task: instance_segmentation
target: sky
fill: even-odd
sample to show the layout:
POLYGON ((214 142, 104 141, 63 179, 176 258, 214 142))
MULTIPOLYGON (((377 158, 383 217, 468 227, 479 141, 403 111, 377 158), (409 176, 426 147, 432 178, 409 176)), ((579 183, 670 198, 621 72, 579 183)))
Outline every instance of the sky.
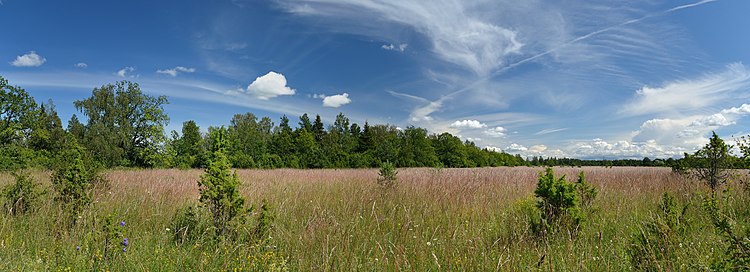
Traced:
POLYGON ((64 123, 76 112, 72 101, 88 98, 94 88, 121 80, 137 82, 148 95, 166 95, 171 102, 164 107, 171 119, 167 130, 180 130, 183 121, 194 120, 202 127, 227 125, 233 114, 249 112, 277 120, 286 114, 295 125, 302 114, 319 115, 329 125, 341 111, 353 122, 423 127, 431 133, 448 132, 487 148, 525 156, 566 157, 594 159, 679 157, 704 145, 713 130, 728 142, 750 133, 750 17, 750 0, 635 0, 631 1, 455 0, 250 0, 78 1, 0 0, 0 76, 25 89, 40 102, 53 101, 64 123))

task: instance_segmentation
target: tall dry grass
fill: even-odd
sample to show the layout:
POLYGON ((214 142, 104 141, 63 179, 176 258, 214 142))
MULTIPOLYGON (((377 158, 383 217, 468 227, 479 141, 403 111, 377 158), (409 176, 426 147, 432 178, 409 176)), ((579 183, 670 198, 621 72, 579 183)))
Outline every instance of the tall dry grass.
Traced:
MULTIPOLYGON (((587 220, 577 239, 560 238, 541 242, 530 233, 526 211, 534 206, 533 192, 541 168, 517 167, 511 168, 439 169, 427 168, 399 169, 397 186, 391 190, 383 190, 376 185, 377 169, 298 170, 294 169, 262 170, 237 170, 242 182, 241 192, 250 205, 258 206, 265 198, 271 206, 275 219, 266 247, 285 256, 292 269, 309 271, 356 270, 458 270, 513 271, 534 269, 547 270, 626 270, 631 268, 626 250, 632 234, 654 210, 662 194, 667 191, 687 200, 704 189, 701 184, 675 175, 667 168, 604 168, 600 167, 556 168, 556 174, 566 174, 572 181, 581 170, 600 193, 593 205, 598 209, 587 220)), ((202 170, 114 170, 104 173, 111 186, 97 190, 90 216, 115 213, 128 222, 134 243, 125 263, 135 270, 180 268, 180 262, 203 270, 230 269, 234 262, 245 262, 249 260, 229 257, 222 259, 220 251, 208 252, 172 245, 167 232, 171 218, 179 208, 198 203, 197 181, 202 170)), ((75 243, 77 239, 62 240, 45 237, 18 239, 12 237, 29 234, 28 230, 14 228, 49 222, 35 219, 14 219, 6 217, 0 231, 0 252, 10 243, 23 249, 0 255, 3 261, 13 258, 5 268, 26 267, 24 263, 51 258, 22 247, 69 249, 75 245, 55 246, 61 243, 75 243)), ((699 222, 693 241, 694 249, 684 251, 686 259, 687 270, 709 261, 702 252, 718 244, 719 238, 711 233, 701 233, 699 222)), ((49 183, 48 172, 38 172, 34 175, 45 184, 49 183)), ((0 185, 12 181, 8 174, 0 174, 0 185)), ((53 216, 53 208, 36 216, 53 216)), ((230 257, 235 249, 224 249, 230 257)), ((52 264, 41 268, 60 268, 52 264)))

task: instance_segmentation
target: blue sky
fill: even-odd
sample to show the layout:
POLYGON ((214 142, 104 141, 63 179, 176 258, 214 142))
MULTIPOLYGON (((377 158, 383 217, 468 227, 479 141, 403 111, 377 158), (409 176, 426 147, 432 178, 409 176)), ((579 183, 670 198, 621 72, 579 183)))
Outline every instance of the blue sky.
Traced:
POLYGON ((317 0, 113 1, 62 1, 0 0, 0 74, 13 84, 22 86, 41 102, 52 99, 65 122, 75 111, 71 102, 88 97, 93 88, 120 80, 136 81, 148 94, 169 96, 170 104, 165 107, 171 118, 168 130, 179 130, 183 120, 195 120, 202 127, 227 124, 234 113, 250 112, 276 120, 285 113, 295 124, 302 113, 319 114, 327 124, 341 111, 354 122, 389 123, 399 127, 420 126, 434 133, 448 132, 486 147, 529 156, 563 156, 581 158, 659 158, 679 156, 704 144, 712 129, 725 139, 750 134, 750 35, 746 35, 750 22, 750 1, 738 0, 621 1, 401 0, 317 0))

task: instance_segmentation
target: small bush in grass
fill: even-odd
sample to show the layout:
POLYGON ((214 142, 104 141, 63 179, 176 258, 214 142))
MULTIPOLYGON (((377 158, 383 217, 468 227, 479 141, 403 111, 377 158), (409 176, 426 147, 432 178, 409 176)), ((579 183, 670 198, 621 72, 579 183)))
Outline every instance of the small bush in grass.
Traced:
POLYGON ((15 179, 15 183, 6 186, 3 190, 3 195, 5 198, 5 202, 4 206, 9 215, 22 215, 34 211, 36 208, 36 204, 40 195, 45 193, 39 188, 39 184, 26 172, 17 172, 12 174, 15 179))
POLYGON ((537 198, 537 208, 541 215, 541 219, 539 223, 532 223, 532 228, 538 233, 545 237, 547 233, 555 233, 563 229, 567 229, 573 234, 583 218, 581 212, 579 205, 579 198, 575 184, 566 181, 564 175, 558 178, 554 177, 554 172, 551 168, 547 168, 544 173, 540 173, 539 179, 534 193, 537 198))
POLYGON ((188 206, 188 207, 180 210, 175 214, 171 221, 170 227, 169 227, 172 234, 172 239, 176 244, 181 245, 198 241, 207 234, 209 227, 207 221, 203 215, 203 210, 198 206, 188 206))
POLYGON ((226 129, 222 127, 211 132, 212 146, 212 156, 209 162, 208 166, 198 182, 200 193, 200 202, 204 204, 212 214, 213 224, 216 229, 217 236, 231 236, 230 224, 239 215, 246 213, 244 206, 245 199, 239 195, 239 179, 236 172, 232 172, 230 163, 226 155, 226 149, 229 143, 228 142, 226 129))
POLYGON ((659 213, 653 214, 651 220, 643 223, 632 237, 627 251, 630 256, 631 264, 638 270, 654 271, 671 270, 675 270, 678 263, 675 252, 679 250, 679 245, 684 236, 687 223, 685 215, 690 203, 681 204, 670 194, 665 192, 662 197, 659 207, 659 213))
POLYGON ((747 205, 743 203, 735 203, 731 205, 730 201, 735 200, 730 194, 726 194, 721 202, 714 194, 704 202, 704 207, 708 212, 711 220, 716 230, 722 237, 727 246, 724 255, 713 261, 712 268, 718 271, 746 271, 750 270, 750 223, 746 218, 742 219, 735 207, 738 205, 747 205))
POLYGON ((580 200, 580 207, 585 211, 589 211, 592 205, 594 200, 598 194, 597 188, 588 183, 585 179, 584 173, 580 172, 576 181, 574 185, 580 200))
POLYGON ((379 176, 377 181, 380 186, 384 188, 391 188, 395 186, 397 181, 397 177, 398 171, 393 163, 387 161, 381 164, 379 171, 379 176))
POLYGON ((254 229, 254 236, 258 239, 263 239, 268 236, 268 234, 272 228, 273 224, 274 217, 270 210, 270 207, 266 200, 264 199, 260 207, 260 211, 258 213, 256 220, 256 225, 254 229))
POLYGON ((58 164, 54 170, 51 179, 53 188, 56 194, 54 199, 61 204, 63 212, 68 219, 67 223, 72 225, 76 222, 79 215, 91 203, 90 190, 91 184, 100 179, 96 171, 93 167, 89 166, 84 163, 84 152, 82 148, 77 147, 64 151, 61 156, 65 159, 60 159, 58 164))

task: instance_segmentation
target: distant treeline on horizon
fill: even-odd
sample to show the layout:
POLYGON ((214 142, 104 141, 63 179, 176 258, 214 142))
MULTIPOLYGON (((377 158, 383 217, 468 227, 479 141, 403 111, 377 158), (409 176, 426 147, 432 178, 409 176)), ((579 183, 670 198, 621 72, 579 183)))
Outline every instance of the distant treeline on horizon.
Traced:
MULTIPOLYGON (((73 102, 76 108, 87 119, 84 125, 74 113, 64 129, 51 100, 41 106, 21 87, 11 85, 0 76, 0 168, 5 170, 32 167, 51 168, 60 158, 61 151, 70 148, 84 148, 89 155, 88 161, 107 168, 119 167, 166 168, 201 168, 207 166, 211 139, 192 121, 183 121, 181 132, 172 131, 169 136, 165 135, 164 128, 169 120, 162 106, 169 102, 165 96, 154 97, 143 93, 137 83, 121 81, 93 89, 91 97, 73 102)), ((269 117, 259 118, 252 113, 234 114, 227 128, 229 145, 226 152, 234 168, 362 168, 377 167, 384 162, 394 163, 398 167, 446 167, 451 168, 509 166, 675 166, 679 160, 665 159, 586 160, 566 158, 548 158, 536 157, 525 159, 520 156, 478 147, 472 141, 464 141, 449 133, 431 134, 425 129, 412 126, 400 129, 388 124, 373 125, 352 123, 342 112, 338 114, 333 124, 326 126, 318 114, 313 121, 307 113, 300 116, 296 127, 291 126, 289 117, 282 116, 277 126, 269 117)), ((208 127, 209 132, 218 128, 208 127)))

